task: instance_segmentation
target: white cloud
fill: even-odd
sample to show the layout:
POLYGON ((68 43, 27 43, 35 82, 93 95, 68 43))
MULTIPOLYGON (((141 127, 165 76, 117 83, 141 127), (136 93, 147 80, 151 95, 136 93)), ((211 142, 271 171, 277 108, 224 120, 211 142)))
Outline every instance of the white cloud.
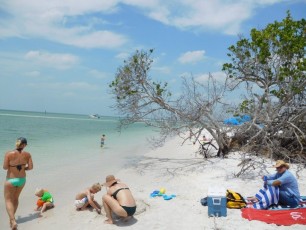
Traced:
POLYGON ((196 51, 189 51, 183 54, 179 57, 178 61, 183 64, 190 63, 195 63, 203 60, 204 58, 205 51, 203 50, 200 50, 196 51))
POLYGON ((159 72, 159 73, 168 74, 171 72, 171 68, 167 66, 160 66, 158 67, 152 67, 152 70, 159 72))
POLYGON ((94 70, 90 70, 89 73, 90 75, 98 79, 103 79, 107 78, 109 74, 104 72, 93 69, 94 70))
MULTIPOLYGON (((225 73, 220 71, 221 72, 212 72, 211 75, 213 78, 215 80, 219 82, 225 82, 226 78, 226 74, 225 73)), ((207 82, 209 78, 209 74, 205 73, 206 74, 199 74, 195 76, 195 80, 199 82, 207 82)))
POLYGON ((148 8, 154 8, 159 6, 162 1, 161 2, 158 0, 121 0, 123 1, 119 1, 125 4, 139 7, 148 8))
POLYGON ((0 18, 0 38, 10 37, 37 38, 42 38, 64 44, 85 48, 118 48, 128 42, 128 37, 108 29, 103 29, 103 25, 108 23, 103 19, 103 15, 112 14, 118 11, 122 3, 139 9, 146 16, 162 23, 182 29, 188 29, 200 31, 215 30, 228 34, 236 35, 239 32, 241 23, 251 17, 256 8, 277 3, 280 0, 181 0, 174 1, 154 0, 109 0, 105 1, 97 0, 78 1, 70 0, 11 0, 2 2, 1 9, 5 16, 0 18))
POLYGON ((3 11, 5 11, 9 16, 0 20, 0 37, 36 37, 83 48, 114 48, 122 45, 128 41, 126 37, 111 31, 101 29, 101 25, 98 30, 94 25, 101 22, 106 23, 102 20, 98 21, 94 13, 103 13, 108 14, 116 11, 118 2, 117 0, 110 0, 106 1, 94 0, 82 1, 77 3, 72 0, 55 0, 51 1, 47 0, 30 0, 26 1, 10 0, 1 6, 3 11), (82 23, 83 17, 90 22, 82 23))
POLYGON ((124 52, 120 52, 122 53, 117 54, 115 57, 119 59, 123 60, 127 59, 130 55, 131 54, 124 52))
POLYGON ((78 63, 79 59, 78 57, 70 54, 49 53, 48 52, 36 51, 30 51, 25 55, 25 59, 36 63, 40 65, 51 67, 59 69, 65 69, 69 68, 78 63))
POLYGON ((184 29, 188 29, 205 30, 209 29, 221 31, 224 33, 235 35, 239 32, 241 23, 245 20, 251 17, 253 12, 256 8, 277 3, 279 0, 224 0, 184 0, 176 1, 174 5, 172 1, 152 0, 145 4, 138 0, 125 1, 142 9, 142 11, 149 17, 162 23, 184 29))
MULTIPOLYGON (((124 36, 113 33, 109 31, 99 31, 93 32, 87 31, 85 28, 85 31, 76 32, 75 30, 66 30, 66 33, 70 36, 67 36, 67 34, 55 39, 53 40, 69 45, 71 45, 83 48, 115 48, 124 44, 127 40, 124 36)), ((65 32, 61 31, 64 35, 65 32)))
POLYGON ((182 74, 181 72, 179 76, 183 78, 188 78, 193 76, 192 73, 188 72, 183 72, 182 74))

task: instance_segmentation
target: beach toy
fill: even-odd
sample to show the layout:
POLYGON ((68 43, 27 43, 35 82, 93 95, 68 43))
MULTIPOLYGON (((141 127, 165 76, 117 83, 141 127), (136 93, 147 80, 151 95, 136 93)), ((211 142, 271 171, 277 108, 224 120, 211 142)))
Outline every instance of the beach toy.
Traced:
POLYGON ((45 202, 43 200, 39 199, 37 201, 37 205, 38 207, 42 207, 45 202))
POLYGON ((153 191, 150 195, 150 197, 154 197, 159 196, 160 191, 158 190, 153 191))
POLYGON ((175 197, 177 196, 173 194, 171 195, 166 195, 165 192, 166 194, 166 189, 164 188, 159 189, 161 190, 154 190, 150 195, 150 197, 153 197, 162 196, 164 200, 170 200, 175 197))
POLYGON ((166 193, 166 189, 165 188, 161 188, 159 191, 160 194, 165 194, 166 193))
POLYGON ((173 194, 171 195, 165 195, 167 194, 163 195, 164 200, 170 200, 175 197, 177 196, 173 194))

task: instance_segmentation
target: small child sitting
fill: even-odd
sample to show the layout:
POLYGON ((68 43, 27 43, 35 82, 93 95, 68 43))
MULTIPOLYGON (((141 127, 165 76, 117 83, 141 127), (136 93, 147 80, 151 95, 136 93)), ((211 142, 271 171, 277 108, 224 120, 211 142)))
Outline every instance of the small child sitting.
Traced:
POLYGON ((54 207, 54 203, 52 195, 46 190, 41 188, 37 188, 34 194, 40 198, 37 201, 37 208, 36 206, 35 211, 40 211, 41 214, 47 210, 49 208, 50 208, 54 207))
POLYGON ((90 207, 90 206, 96 210, 99 215, 101 212, 101 207, 94 199, 94 194, 100 191, 101 191, 101 186, 99 183, 95 183, 97 184, 93 184, 90 188, 88 188, 83 192, 81 192, 76 195, 75 202, 75 206, 77 211, 84 210, 88 207, 90 207))

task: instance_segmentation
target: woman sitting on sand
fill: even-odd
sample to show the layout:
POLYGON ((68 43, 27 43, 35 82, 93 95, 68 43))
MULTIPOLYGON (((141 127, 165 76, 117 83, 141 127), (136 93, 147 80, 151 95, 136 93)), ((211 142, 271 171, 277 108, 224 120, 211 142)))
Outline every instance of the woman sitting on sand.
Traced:
POLYGON ((94 195, 92 195, 97 193, 97 192, 101 191, 101 186, 99 183, 95 183, 97 184, 93 184, 90 188, 88 188, 84 191, 77 194, 75 199, 75 206, 77 211, 84 210, 88 207, 93 207, 97 212, 99 215, 101 212, 101 208, 99 204, 94 200, 94 195))
POLYGON ((108 175, 106 178, 106 182, 104 184, 108 189, 106 194, 104 195, 102 199, 104 208, 106 213, 106 217, 109 218, 104 222, 108 224, 113 224, 112 213, 113 212, 117 215, 123 217, 132 217, 136 211, 136 203, 134 199, 130 190, 127 185, 123 183, 119 183, 119 180, 117 179, 112 175, 108 175))

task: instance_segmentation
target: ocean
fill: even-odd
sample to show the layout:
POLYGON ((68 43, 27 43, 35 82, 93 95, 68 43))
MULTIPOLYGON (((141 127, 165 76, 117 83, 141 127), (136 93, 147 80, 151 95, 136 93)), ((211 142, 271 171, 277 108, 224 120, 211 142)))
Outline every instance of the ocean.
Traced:
POLYGON ((111 156, 112 160, 123 160, 127 162, 130 160, 135 160, 144 150, 149 148, 149 144, 147 138, 154 135, 153 131, 142 123, 137 123, 119 132, 118 127, 119 123, 119 119, 115 117, 109 117, 91 118, 87 115, 31 112, 0 110, 0 153, 3 154, 7 151, 15 148, 15 142, 18 137, 26 137, 28 141, 28 145, 26 148, 32 155, 34 163, 39 168, 50 169, 56 166, 63 166, 69 164, 73 164, 82 161, 86 164, 86 160, 90 161, 103 160, 102 156, 107 157, 111 156), (105 145, 102 149, 100 146, 100 138, 102 134, 106 135, 105 145))
MULTIPOLYGON (((91 118, 87 115, 67 114, 36 112, 32 112, 0 110, 0 157, 2 165, 5 152, 15 149, 15 142, 18 137, 24 137, 28 139, 28 144, 25 150, 31 153, 34 165, 34 169, 27 172, 27 182, 21 196, 26 200, 31 200, 31 202, 23 202, 28 205, 36 198, 33 195, 35 188, 40 187, 48 188, 51 192, 60 189, 62 196, 56 199, 64 203, 71 202, 66 199, 73 200, 75 195, 79 190, 96 182, 104 182, 106 175, 115 173, 124 167, 130 167, 138 161, 144 153, 150 150, 149 138, 157 134, 150 128, 141 123, 136 123, 119 132, 118 127, 119 123, 119 119, 115 117, 109 117, 91 118), (106 135, 105 145, 102 149, 100 146, 100 138, 102 134, 106 135)), ((0 207, 1 221, 8 218, 6 215, 2 215, 5 208, 3 198, 0 198, 0 207)), ((1 169, 0 178, 3 183, 6 177, 6 171, 1 169)), ((3 186, 0 186, 0 193, 3 194, 3 186)))

